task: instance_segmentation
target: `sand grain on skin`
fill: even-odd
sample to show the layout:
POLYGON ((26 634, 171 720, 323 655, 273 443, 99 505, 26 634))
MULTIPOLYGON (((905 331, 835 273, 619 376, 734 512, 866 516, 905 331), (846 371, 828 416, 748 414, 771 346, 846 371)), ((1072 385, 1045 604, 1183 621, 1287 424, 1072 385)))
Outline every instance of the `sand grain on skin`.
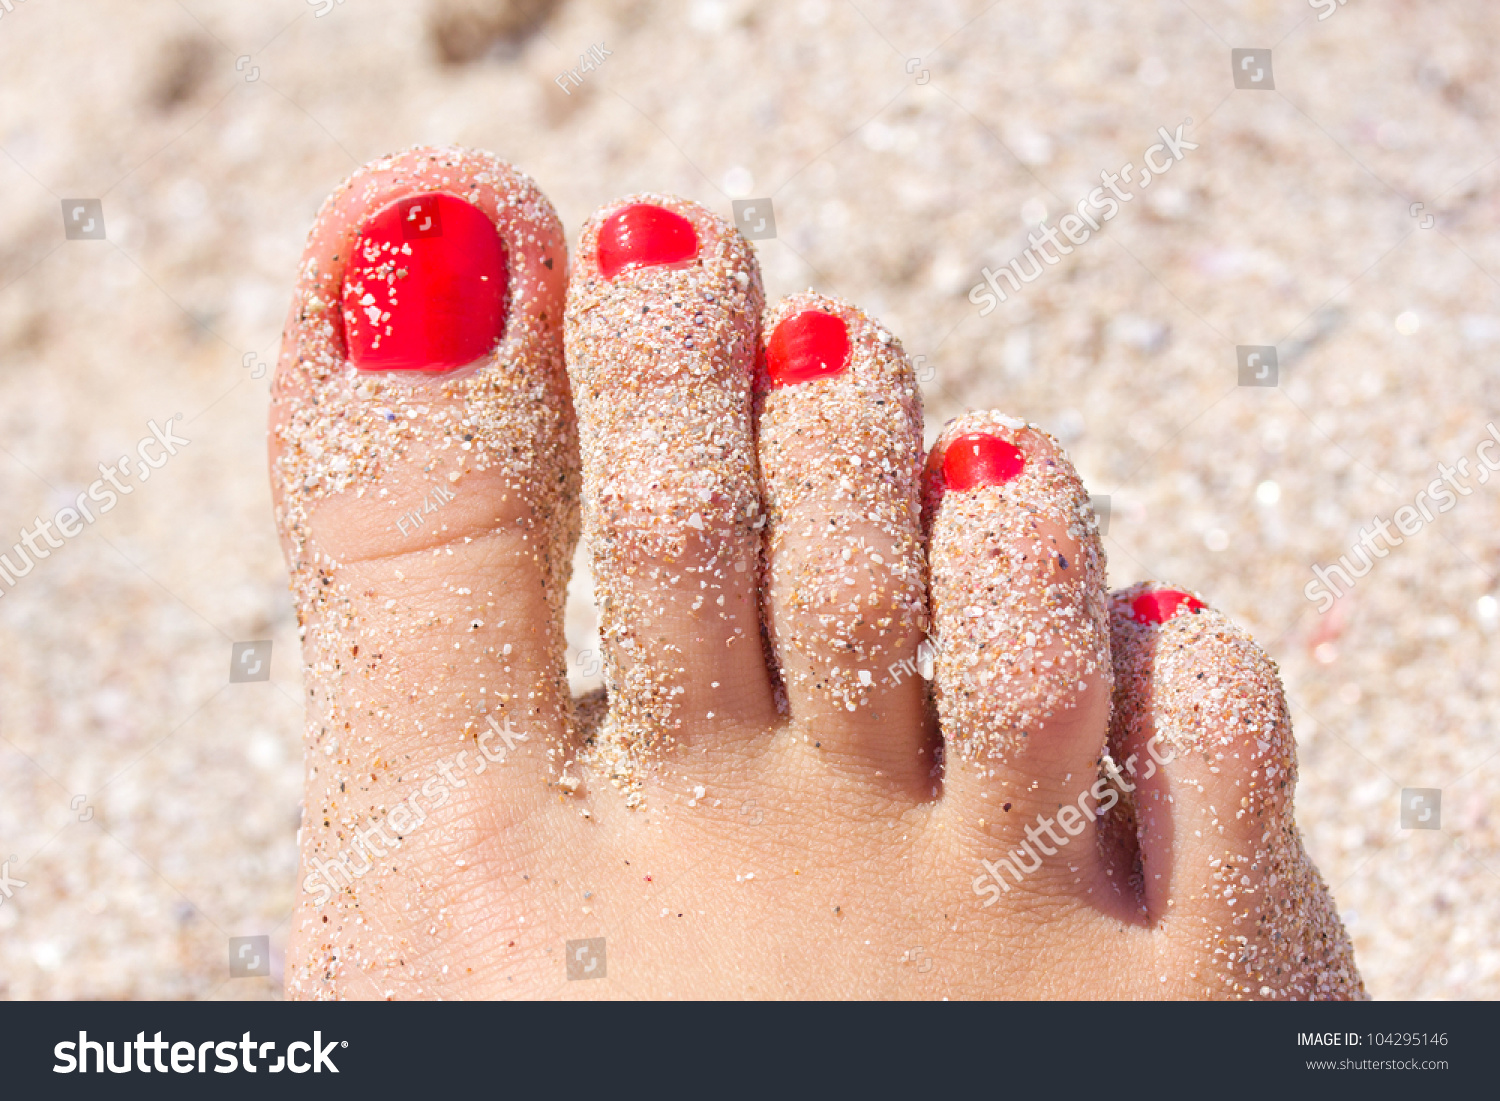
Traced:
MULTIPOLYGON (((1348 936, 1323 878, 1306 853, 1291 809, 1297 776, 1295 742, 1276 666, 1243 630, 1209 606, 1193 612, 1185 604, 1164 624, 1140 622, 1130 608, 1138 593, 1160 587, 1142 583, 1112 596, 1112 625, 1116 691, 1110 745, 1116 756, 1155 737, 1169 756, 1198 755, 1235 780, 1238 798, 1223 806, 1210 804, 1220 838, 1231 821, 1242 834, 1241 820, 1261 821, 1258 841, 1247 847, 1226 843, 1211 850, 1208 901, 1212 912, 1232 915, 1225 924, 1201 917, 1201 963, 1194 975, 1212 997, 1320 1000, 1366 997, 1348 936)), ((1201 869, 1176 869, 1173 884, 1200 880, 1201 869)), ((1188 791, 1181 798, 1203 798, 1201 793, 1188 791)), ((1187 898, 1173 898, 1175 911, 1187 898)))
POLYGON ((564 341, 580 426, 585 493, 583 531, 595 581, 610 709, 593 742, 593 757, 633 806, 639 805, 647 762, 672 739, 682 720, 676 702, 689 675, 676 648, 659 640, 673 633, 651 593, 657 581, 700 590, 699 608, 723 616, 734 624, 728 645, 759 649, 762 644, 757 610, 724 607, 728 580, 760 577, 760 545, 765 517, 760 503, 756 454, 750 427, 752 368, 764 295, 750 245, 725 222, 676 197, 648 193, 621 199, 610 212, 635 203, 653 203, 695 222, 701 249, 687 263, 638 269, 605 279, 596 262, 601 215, 584 226, 568 293, 564 341))
POLYGON ((1110 679, 1104 554, 1087 494, 1060 446, 1038 427, 997 413, 971 413, 948 424, 933 449, 927 480, 925 510, 933 527, 929 552, 937 652, 936 702, 950 752, 971 761, 1015 755, 1042 723, 1070 707, 1090 683, 1110 679), (978 432, 997 436, 1020 447, 1028 458, 1024 470, 1009 483, 961 492, 945 491, 940 464, 946 446, 959 435, 978 432))
MULTIPOLYGON (((402 662, 429 649, 436 634, 467 624, 460 660, 507 673, 511 647, 502 640, 493 587, 444 584, 441 612, 420 586, 408 593, 398 570, 394 593, 355 592, 341 563, 312 537, 312 518, 320 504, 337 498, 367 500, 371 509, 387 506, 392 477, 409 478, 420 461, 420 485, 463 493, 469 477, 486 472, 485 486, 503 486, 492 507, 513 512, 541 572, 551 623, 513 626, 561 637, 564 594, 577 530, 578 463, 556 311, 548 318, 540 269, 567 264, 558 217, 530 179, 489 154, 454 148, 411 150, 364 166, 329 197, 309 238, 309 251, 346 259, 363 222, 348 211, 374 212, 403 194, 440 190, 470 201, 525 238, 509 248, 510 286, 506 333, 494 350, 474 365, 443 376, 364 374, 346 360, 338 265, 310 258, 302 264, 272 397, 281 417, 271 427, 276 518, 285 539, 307 670, 307 790, 325 801, 304 807, 303 864, 358 855, 356 834, 383 819, 430 771, 380 757, 374 747, 437 735, 471 746, 488 717, 527 719, 568 710, 563 670, 523 693, 472 694, 445 675, 415 674, 402 662), (394 715, 391 701, 421 697, 430 704, 417 714, 394 715)), ((418 946, 407 936, 377 936, 363 918, 361 893, 379 889, 401 861, 393 857, 351 883, 335 882, 336 895, 320 911, 303 911, 312 957, 287 964, 291 993, 325 997, 351 967, 365 972, 401 971, 409 993, 421 990, 418 946)), ((432 555, 444 555, 441 513, 429 538, 432 555)), ((402 882, 420 910, 431 884, 402 882)))

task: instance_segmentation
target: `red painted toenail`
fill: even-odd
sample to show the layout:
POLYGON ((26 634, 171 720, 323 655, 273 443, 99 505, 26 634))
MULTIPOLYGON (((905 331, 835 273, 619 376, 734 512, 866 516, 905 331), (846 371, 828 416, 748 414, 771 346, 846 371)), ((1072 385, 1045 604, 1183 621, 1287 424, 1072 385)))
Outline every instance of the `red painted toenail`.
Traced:
POLYGON ((444 193, 426 193, 392 203, 370 218, 355 245, 344 279, 342 309, 350 357, 358 369, 369 371, 445 371, 471 363, 488 353, 503 334, 507 315, 508 273, 505 248, 490 218, 472 204, 444 193))
POLYGON ((782 321, 773 332, 767 344, 766 361, 772 387, 782 387, 836 374, 844 370, 849 363, 851 346, 845 321, 825 312, 808 310, 782 321))
POLYGON ((1195 613, 1207 606, 1204 603, 1188 594, 1174 590, 1157 590, 1140 593, 1132 602, 1132 612, 1137 622, 1161 624, 1173 618, 1182 606, 1195 613))
POLYGON ((680 215, 651 204, 634 204, 612 214, 600 228, 598 243, 598 262, 601 273, 607 278, 612 278, 621 272, 635 268, 679 263, 696 257, 699 247, 698 238, 692 223, 680 215))
POLYGON ((947 489, 964 491, 980 487, 1001 485, 1016 478, 1025 467, 1025 454, 1014 445, 998 437, 982 433, 971 433, 956 438, 945 449, 943 461, 943 473, 947 489))

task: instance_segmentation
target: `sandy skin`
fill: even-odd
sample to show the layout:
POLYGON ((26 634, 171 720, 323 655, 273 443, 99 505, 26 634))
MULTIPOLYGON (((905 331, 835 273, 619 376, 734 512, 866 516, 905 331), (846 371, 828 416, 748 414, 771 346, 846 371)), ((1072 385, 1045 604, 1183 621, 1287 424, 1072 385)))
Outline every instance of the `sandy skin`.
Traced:
POLYGON ((721 218, 670 196, 634 196, 590 218, 569 272, 556 215, 528 179, 489 156, 452 149, 411 151, 366 168, 334 194, 311 235, 274 390, 272 480, 303 626, 309 701, 302 893, 286 960, 292 997, 1361 997, 1362 988, 1329 895, 1300 848, 1290 804, 1294 749, 1273 665, 1219 614, 1181 602, 1157 621, 1103 590, 1103 557, 1077 474, 1043 430, 992 412, 949 425, 921 470, 919 405, 898 340, 850 305, 806 295, 763 312, 753 252, 721 218), (507 328, 486 358, 453 374, 390 376, 351 362, 347 320, 339 311, 352 244, 389 204, 436 190, 471 203, 493 220, 509 262, 507 328), (581 512, 608 649, 610 700, 571 701, 562 674, 559 597, 581 512), (599 239, 625 207, 645 203, 688 223, 697 249, 685 258, 607 274, 599 239), (811 310, 844 325, 851 353, 793 382, 804 345, 775 339, 783 324, 811 310), (604 979, 570 980, 568 942, 604 937, 604 979), (1018 877, 999 863, 1019 851, 1039 858, 1018 877), (396 521, 417 506, 431 520, 413 535, 396 521), (1147 777, 1142 746, 1170 747, 1147 777), (931 631, 930 696, 918 651, 931 631))

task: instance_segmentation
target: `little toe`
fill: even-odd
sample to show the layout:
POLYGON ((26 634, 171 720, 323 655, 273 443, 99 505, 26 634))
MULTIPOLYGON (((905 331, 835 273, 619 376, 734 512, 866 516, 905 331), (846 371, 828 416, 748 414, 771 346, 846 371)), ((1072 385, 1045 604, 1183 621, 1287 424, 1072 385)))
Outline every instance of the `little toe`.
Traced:
POLYGON ((936 702, 946 749, 945 795, 967 820, 977 809, 998 833, 1014 837, 1039 814, 1055 812, 1065 804, 1083 805, 1088 843, 1070 848, 1071 859, 1093 863, 1091 793, 1104 744, 1111 685, 1103 551, 1086 491, 1058 444, 1042 430, 996 413, 972 413, 946 426, 928 459, 925 511, 931 529, 929 554, 932 615, 936 642, 936 702))
POLYGON ((925 744, 926 683, 918 674, 917 651, 927 629, 926 571, 920 531, 921 403, 911 366, 894 336, 850 304, 812 294, 798 294, 780 302, 766 317, 757 435, 768 517, 766 616, 796 728, 827 754, 861 761, 897 782, 928 783, 935 743, 925 744))
POLYGON ((1295 745, 1276 665, 1243 630, 1191 593, 1154 585, 1139 585, 1113 594, 1111 618, 1115 689, 1110 738, 1111 769, 1133 813, 1140 855, 1141 895, 1148 915, 1192 957, 1180 996, 1310 999, 1363 997, 1363 990, 1349 942, 1326 886, 1304 851, 1291 806, 1296 779, 1295 745))
POLYGON ((568 295, 565 337, 568 367, 578 411, 584 475, 584 532, 598 597, 610 708, 599 738, 605 766, 623 786, 638 788, 647 756, 667 744, 692 744, 711 729, 719 740, 765 731, 776 716, 760 623, 758 595, 763 518, 752 426, 751 387, 763 294, 751 247, 731 225, 696 204, 664 195, 627 197, 595 213, 583 229, 568 295))

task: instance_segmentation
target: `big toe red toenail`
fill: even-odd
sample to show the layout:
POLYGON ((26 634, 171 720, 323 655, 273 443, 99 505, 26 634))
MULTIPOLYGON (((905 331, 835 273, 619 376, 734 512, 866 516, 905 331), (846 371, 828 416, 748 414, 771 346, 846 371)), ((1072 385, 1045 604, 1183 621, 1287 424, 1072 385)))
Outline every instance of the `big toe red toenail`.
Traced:
POLYGON ((1188 594, 1174 590, 1157 590, 1140 593, 1132 602, 1132 612, 1137 622, 1161 624, 1173 618, 1181 607, 1185 606, 1193 614, 1207 606, 1203 602, 1188 594))
POLYGON ((851 350, 847 327, 842 319, 821 311, 807 310, 786 319, 777 326, 766 345, 766 361, 771 384, 776 387, 791 385, 839 373, 848 366, 851 350))
POLYGON ((612 215, 601 226, 598 238, 598 262, 600 271, 607 279, 629 269, 684 262, 696 256, 699 246, 697 234, 691 222, 682 216, 652 204, 639 203, 628 206, 612 215))
POLYGON ((970 433, 956 438, 945 449, 943 463, 944 480, 948 489, 960 492, 980 487, 1001 485, 1012 480, 1022 472, 1025 466, 1025 455, 1020 449, 1004 439, 983 433, 970 433))
POLYGON ((428 193, 397 201, 377 212, 365 226, 350 257, 342 292, 342 309, 349 354, 357 368, 368 371, 445 371, 470 363, 489 352, 504 332, 507 310, 508 274, 505 247, 491 219, 474 205, 447 194, 428 193))

